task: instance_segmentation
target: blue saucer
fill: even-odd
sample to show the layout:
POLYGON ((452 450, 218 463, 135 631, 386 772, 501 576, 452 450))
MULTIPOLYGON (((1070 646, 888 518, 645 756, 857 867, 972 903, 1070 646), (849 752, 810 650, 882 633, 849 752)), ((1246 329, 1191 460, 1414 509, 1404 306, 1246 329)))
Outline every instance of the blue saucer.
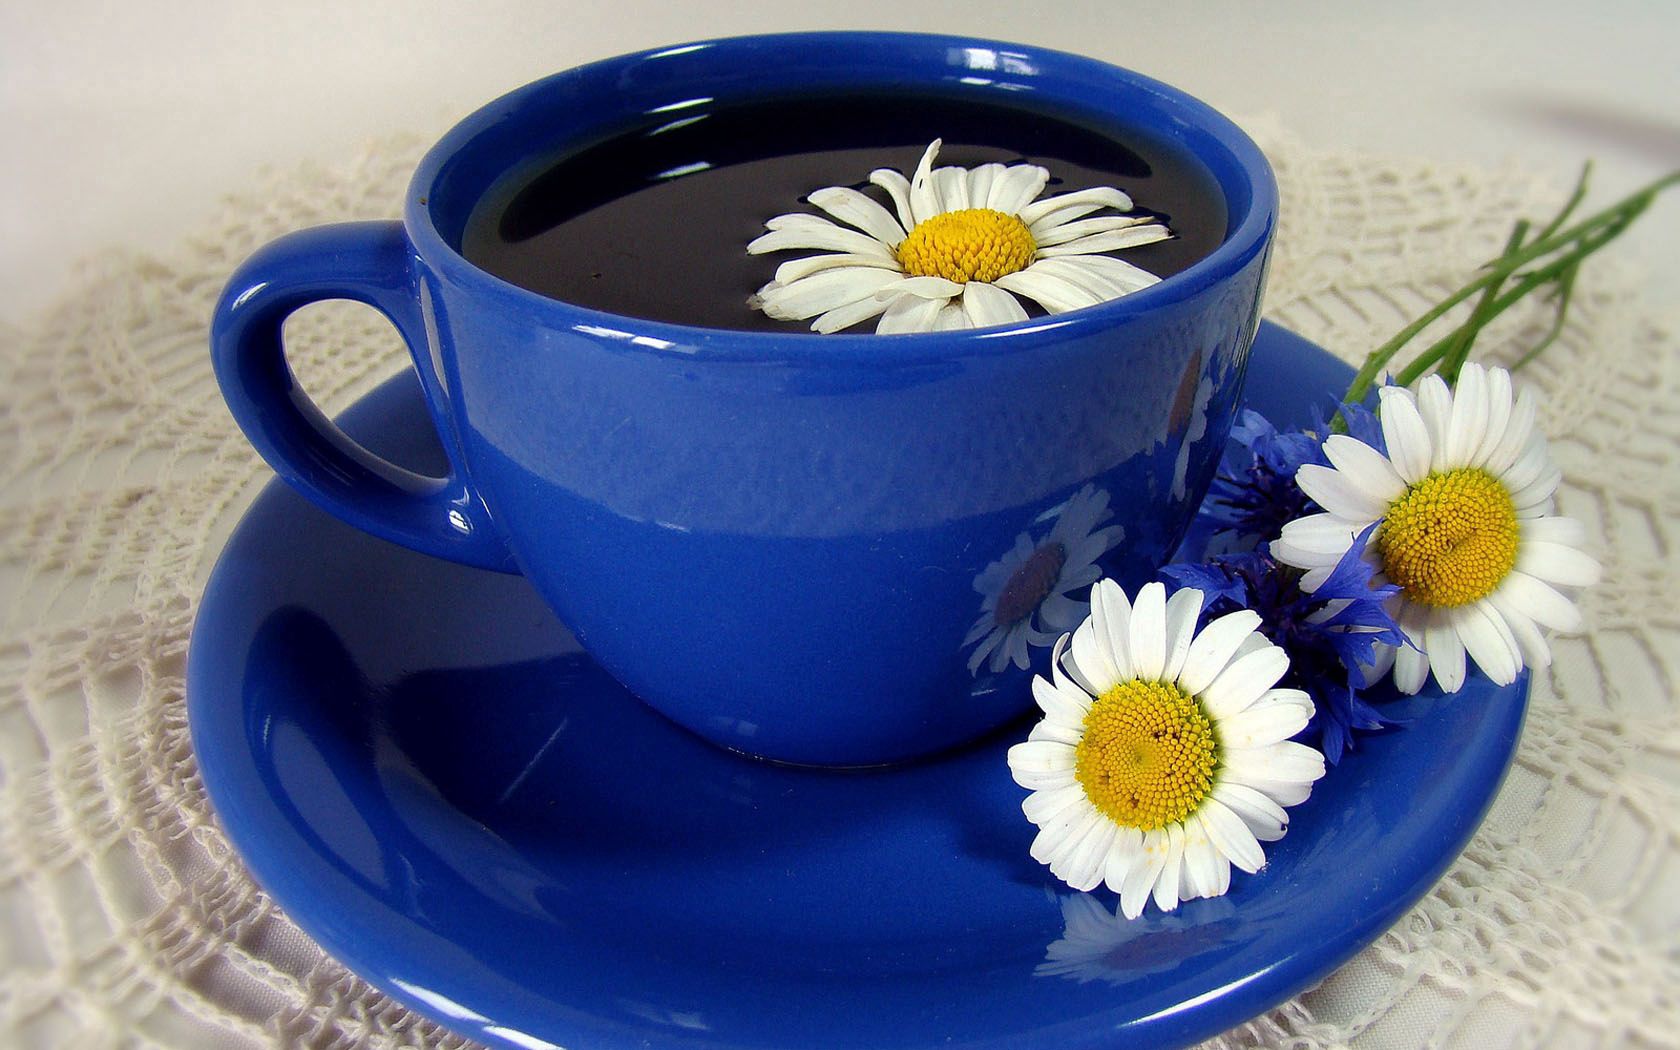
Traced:
MULTIPOLYGON (((1410 727, 1367 738, 1321 781, 1258 876, 1238 876, 1228 896, 1117 922, 1112 894, 1072 894, 1027 856, 1032 835, 1004 757, 1027 723, 946 758, 888 771, 841 773, 781 768, 719 751, 645 709, 586 657, 522 579, 454 566, 378 541, 327 518, 277 482, 261 495, 227 545, 204 595, 189 655, 188 700, 195 751, 220 820, 259 882, 324 949, 395 998, 452 1029, 499 1047, 753 1047, 1157 1047, 1190 1043, 1248 1019, 1310 986, 1380 934, 1438 879, 1475 830, 1507 768, 1523 722, 1528 679, 1502 689, 1476 678, 1450 701, 1430 693, 1389 705, 1410 727)), ((1341 391, 1350 371, 1301 338, 1267 324, 1254 345, 1248 398, 1278 423, 1304 419, 1311 400, 1341 391)), ((343 426, 374 450, 424 469, 438 459, 412 379, 385 384, 344 415, 343 426)))

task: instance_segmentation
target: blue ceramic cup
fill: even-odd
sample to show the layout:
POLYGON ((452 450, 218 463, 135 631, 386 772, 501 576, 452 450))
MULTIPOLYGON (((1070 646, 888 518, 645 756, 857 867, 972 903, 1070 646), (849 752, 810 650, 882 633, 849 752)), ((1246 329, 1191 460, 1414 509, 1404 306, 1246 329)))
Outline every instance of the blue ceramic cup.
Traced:
POLYGON ((430 555, 527 576, 589 652, 630 690, 667 716, 725 747, 798 764, 861 765, 897 761, 959 745, 1022 714, 1056 637, 1083 617, 1088 586, 1102 574, 1138 586, 1176 546, 1216 465, 1239 395, 1257 318, 1278 196, 1270 169, 1256 146, 1225 117, 1170 87, 1094 60, 1035 48, 940 36, 846 33, 737 38, 624 56, 562 73, 517 90, 465 119, 425 156, 408 190, 403 221, 329 226, 289 235, 260 250, 233 275, 216 312, 211 346, 230 410, 274 470, 313 501, 353 525, 430 555), (1213 252, 1161 283, 1105 305, 990 329, 886 336, 724 331, 621 317, 547 298, 483 272, 460 253, 467 215, 500 177, 541 155, 592 143, 677 102, 741 103, 783 94, 875 91, 959 93, 990 104, 1028 99, 1034 107, 1126 139, 1143 136, 1194 157, 1223 196, 1225 238, 1213 252), (452 472, 444 478, 421 477, 379 459, 344 436, 295 384, 283 354, 281 323, 297 307, 326 298, 358 300, 381 310, 407 342, 452 472))

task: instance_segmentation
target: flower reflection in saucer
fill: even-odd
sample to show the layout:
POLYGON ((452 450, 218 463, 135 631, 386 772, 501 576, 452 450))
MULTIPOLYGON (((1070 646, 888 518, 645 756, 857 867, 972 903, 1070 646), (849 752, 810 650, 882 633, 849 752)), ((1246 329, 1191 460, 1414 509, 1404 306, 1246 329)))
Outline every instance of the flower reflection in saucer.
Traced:
POLYGON ((1118 987, 1133 982, 1141 975, 1174 969, 1190 958, 1223 948, 1226 929, 1234 924, 1236 906, 1226 897, 1200 902, 1195 919, 1181 913, 1157 916, 1147 925, 1128 920, 1117 910, 1110 911, 1089 893, 1060 896, 1064 927, 1063 936, 1047 946, 1044 961, 1035 966, 1035 976, 1058 976, 1084 984, 1101 981, 1118 987))
POLYGON ((1030 667, 1030 647, 1046 648, 1084 619, 1090 609, 1084 593, 1102 574, 1096 560, 1122 540, 1125 530, 1119 525, 1102 526, 1112 516, 1107 492, 1088 484, 1057 508, 1045 513, 1033 524, 1054 521, 1046 535, 1035 541, 1031 530, 1020 532, 1012 548, 975 577, 974 589, 983 596, 982 611, 963 642, 963 647, 976 646, 967 663, 971 674, 978 674, 983 665, 996 674, 1012 663, 1021 670, 1030 667))

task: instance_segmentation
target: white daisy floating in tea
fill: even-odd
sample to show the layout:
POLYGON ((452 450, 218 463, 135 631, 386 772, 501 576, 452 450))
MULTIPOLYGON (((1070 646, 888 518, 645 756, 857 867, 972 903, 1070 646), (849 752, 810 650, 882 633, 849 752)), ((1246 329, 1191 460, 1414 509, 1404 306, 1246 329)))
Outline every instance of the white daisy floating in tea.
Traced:
POLYGON ((1320 752, 1290 739, 1305 727, 1315 708, 1306 692, 1275 686, 1289 668, 1289 656, 1257 631, 1261 617, 1248 609, 1228 613, 1195 630, 1205 595, 1193 588, 1179 589, 1168 601, 1161 583, 1146 584, 1133 605, 1115 582, 1102 579, 1091 591, 1091 615, 1053 652, 1050 680, 1035 676, 1033 694, 1046 716, 1007 756, 1015 782, 1030 790, 1022 811, 1039 829, 1030 854, 1075 890, 1088 891, 1101 884, 1120 894, 1122 914, 1135 919, 1152 896, 1159 908, 1171 912, 1181 900, 1223 895, 1229 889, 1232 865, 1252 874, 1266 863, 1260 842, 1279 840, 1288 828, 1284 807, 1303 803, 1326 768, 1320 752))
POLYGON ((1591 585, 1600 577, 1600 564, 1579 549, 1587 536, 1580 522, 1551 514, 1561 473, 1550 458, 1544 435, 1535 427, 1536 405, 1529 389, 1514 398, 1508 371, 1466 363, 1452 391, 1438 374, 1423 379, 1416 393, 1397 386, 1380 388, 1380 422, 1387 455, 1347 435, 1330 436, 1322 447, 1332 466, 1301 465, 1295 483, 1325 511, 1288 522, 1270 548, 1279 562, 1303 569, 1302 590, 1316 591, 1360 533, 1377 524, 1363 557, 1375 567, 1373 582, 1400 586, 1392 614, 1411 645, 1379 647, 1379 676, 1391 668, 1397 688, 1410 694, 1420 690, 1431 673, 1445 692, 1456 692, 1466 680, 1466 655, 1496 684, 1510 684, 1525 665, 1545 667, 1551 659, 1541 627, 1567 632, 1581 629, 1579 609, 1559 588, 1591 585))
POLYGON ((877 317, 877 334, 985 327, 1028 319, 1021 297, 1054 314, 1098 304, 1158 283, 1159 277, 1107 253, 1167 240, 1173 233, 1152 214, 1131 214, 1132 198, 1115 187, 1097 187, 1041 198, 1051 174, 1039 165, 989 163, 971 169, 933 166, 942 143, 936 139, 926 150, 912 178, 890 169, 872 171, 868 181, 888 193, 897 215, 857 189, 834 185, 811 193, 808 201, 845 225, 808 213, 783 214, 765 222, 768 231, 747 246, 752 254, 804 249, 827 253, 786 261, 752 299, 752 305, 777 320, 810 320, 813 331, 832 334, 877 317))

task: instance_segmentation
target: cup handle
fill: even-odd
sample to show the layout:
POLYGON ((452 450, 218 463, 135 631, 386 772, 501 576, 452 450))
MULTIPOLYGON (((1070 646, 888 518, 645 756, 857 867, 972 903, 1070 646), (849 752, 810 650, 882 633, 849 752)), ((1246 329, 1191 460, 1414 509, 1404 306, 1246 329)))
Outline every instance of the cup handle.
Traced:
POLYGON ((430 356, 411 244, 399 222, 359 222, 320 227, 286 235, 256 252, 231 277, 216 308, 211 331, 212 362, 227 405, 250 441, 281 478, 321 507, 354 527, 424 553, 482 568, 518 572, 478 492, 466 478, 455 443, 441 433, 452 468, 447 478, 426 477, 388 462, 353 441, 315 405, 294 378, 285 358, 281 324, 296 309, 319 300, 349 299, 373 306, 398 329, 420 372, 435 426, 445 426, 439 378, 430 374, 430 356))

